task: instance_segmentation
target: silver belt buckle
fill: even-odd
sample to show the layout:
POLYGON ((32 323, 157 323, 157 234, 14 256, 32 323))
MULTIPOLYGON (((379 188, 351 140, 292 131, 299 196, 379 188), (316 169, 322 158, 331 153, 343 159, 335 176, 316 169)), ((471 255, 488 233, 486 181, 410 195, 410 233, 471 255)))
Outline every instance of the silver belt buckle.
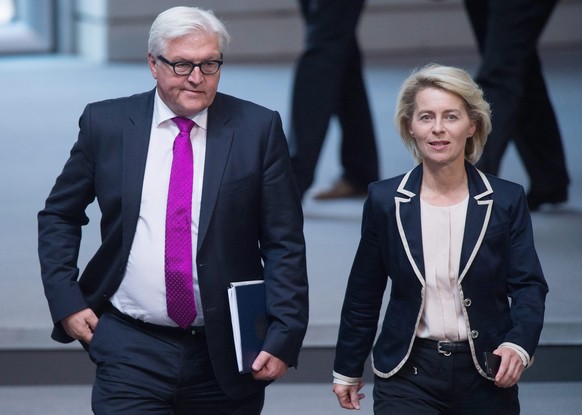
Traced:
POLYGON ((438 341, 437 345, 437 349, 438 353, 442 354, 446 356, 450 356, 452 352, 448 351, 442 350, 442 345, 450 344, 450 342, 446 341, 438 341))

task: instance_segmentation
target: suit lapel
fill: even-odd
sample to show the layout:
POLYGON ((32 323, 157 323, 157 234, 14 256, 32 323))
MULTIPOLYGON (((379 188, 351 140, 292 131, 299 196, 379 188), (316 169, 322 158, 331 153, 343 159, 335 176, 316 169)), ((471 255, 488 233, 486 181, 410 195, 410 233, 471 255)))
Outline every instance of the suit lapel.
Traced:
POLYGON ((227 126, 230 117, 222 103, 221 95, 217 94, 214 102, 208 110, 208 119, 204 176, 199 223, 198 240, 197 246, 199 250, 207 232, 214 209, 233 140, 235 134, 233 129, 227 126))
POLYGON ((409 261, 417 277, 423 286, 425 285, 424 270, 424 265, 422 241, 422 234, 420 216, 420 200, 419 196, 422 177, 422 166, 420 165, 406 174, 399 185, 395 198, 396 216, 399 233, 402 243, 409 261))
POLYGON ((493 203, 491 196, 493 192, 489 182, 484 174, 472 166, 468 164, 466 166, 468 176, 469 190, 469 201, 467 211, 464 235, 461 254, 459 282, 463 280, 467 273, 481 245, 490 219, 493 203))
MULTIPOLYGON (((397 222, 400 236, 409 261, 418 278, 424 286, 424 260, 423 255, 420 204, 419 196, 422 177, 422 164, 406 174, 400 183, 395 200, 397 222)), ((489 182, 484 174, 472 166, 468 164, 466 165, 469 187, 469 200, 461 256, 459 282, 465 277, 480 247, 489 222, 493 205, 493 201, 490 196, 493 192, 489 182)))
POLYGON ((143 183, 152 122, 155 89, 147 94, 142 95, 132 108, 132 112, 129 116, 123 128, 122 183, 122 222, 124 229, 122 243, 122 249, 124 253, 129 253, 136 227, 139 215, 143 183))

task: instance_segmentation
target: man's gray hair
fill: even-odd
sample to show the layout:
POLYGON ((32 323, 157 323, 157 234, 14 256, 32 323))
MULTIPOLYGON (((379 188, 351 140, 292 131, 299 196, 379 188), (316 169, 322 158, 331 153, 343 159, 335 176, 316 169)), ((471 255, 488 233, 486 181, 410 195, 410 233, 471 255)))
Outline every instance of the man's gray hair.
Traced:
POLYGON ((148 44, 148 51, 154 58, 165 53, 168 41, 198 32, 206 33, 216 35, 221 55, 225 52, 230 41, 230 37, 223 23, 210 11, 204 10, 197 7, 191 7, 179 6, 167 10, 159 14, 150 28, 148 44))

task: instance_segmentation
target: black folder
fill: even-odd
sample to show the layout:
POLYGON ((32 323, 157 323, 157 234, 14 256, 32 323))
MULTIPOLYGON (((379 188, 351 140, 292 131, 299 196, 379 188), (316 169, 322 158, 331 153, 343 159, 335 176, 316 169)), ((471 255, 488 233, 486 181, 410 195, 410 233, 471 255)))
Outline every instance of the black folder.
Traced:
POLYGON ((266 310, 265 285, 263 280, 254 280, 250 281, 233 282, 228 290, 229 301, 235 348, 239 372, 242 373, 250 373, 252 370, 251 366, 261 350, 265 338, 268 325, 266 310))

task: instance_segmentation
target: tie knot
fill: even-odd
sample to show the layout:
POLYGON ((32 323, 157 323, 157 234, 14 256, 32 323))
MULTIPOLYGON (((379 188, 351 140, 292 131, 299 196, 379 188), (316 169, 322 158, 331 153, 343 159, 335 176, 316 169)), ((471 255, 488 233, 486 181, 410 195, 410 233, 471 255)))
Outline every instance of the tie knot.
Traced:
POLYGON ((184 132, 188 134, 190 134, 190 133, 192 129, 195 124, 195 122, 188 118, 184 117, 175 117, 171 119, 173 120, 173 122, 177 125, 180 130, 180 132, 184 132))

